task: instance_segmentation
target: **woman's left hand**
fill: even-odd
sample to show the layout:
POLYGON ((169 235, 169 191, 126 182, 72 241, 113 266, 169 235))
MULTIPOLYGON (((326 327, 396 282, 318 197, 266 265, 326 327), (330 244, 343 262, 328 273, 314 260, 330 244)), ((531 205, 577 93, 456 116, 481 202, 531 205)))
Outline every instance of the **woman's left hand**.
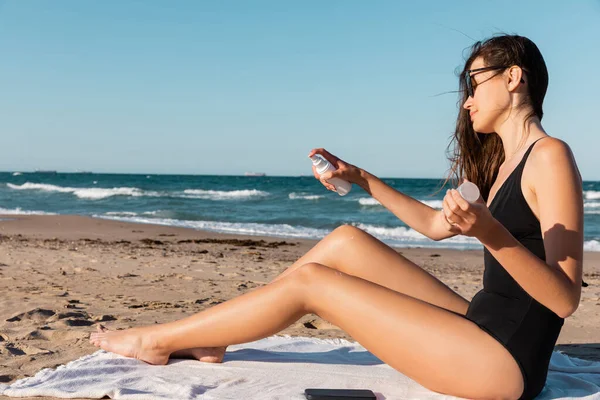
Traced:
POLYGON ((443 201, 443 212, 448 223, 450 232, 478 238, 482 236, 493 228, 497 221, 492 215, 481 196, 475 203, 469 203, 454 188, 447 191, 443 201))

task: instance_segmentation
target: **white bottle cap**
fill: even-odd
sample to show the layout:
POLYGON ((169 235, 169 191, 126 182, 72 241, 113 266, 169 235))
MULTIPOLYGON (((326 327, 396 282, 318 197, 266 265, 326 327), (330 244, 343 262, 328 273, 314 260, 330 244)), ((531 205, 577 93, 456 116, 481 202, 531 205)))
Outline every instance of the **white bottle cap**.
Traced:
POLYGON ((473 182, 466 181, 457 188, 457 190, 464 199, 470 203, 475 203, 480 196, 480 192, 477 186, 473 182))
POLYGON ((317 173, 322 174, 328 170, 329 169, 335 169, 328 160, 316 155, 315 155, 311 157, 310 158, 317 171, 317 173))
POLYGON ((316 155, 314 155, 309 158, 312 160, 313 165, 316 165, 320 163, 323 159, 320 157, 316 155))

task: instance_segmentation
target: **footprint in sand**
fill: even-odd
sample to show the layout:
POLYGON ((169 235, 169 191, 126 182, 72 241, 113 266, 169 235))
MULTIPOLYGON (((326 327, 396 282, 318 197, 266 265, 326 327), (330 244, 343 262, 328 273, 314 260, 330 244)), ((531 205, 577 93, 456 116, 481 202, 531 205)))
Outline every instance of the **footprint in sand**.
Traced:
POLYGON ((35 330, 19 339, 26 340, 34 340, 57 341, 69 341, 87 338, 89 338, 89 332, 85 331, 77 330, 35 330))
POLYGON ((54 311, 40 308, 36 308, 25 313, 21 313, 7 319, 7 322, 32 321, 37 322, 41 322, 56 314, 54 311))
POLYGON ((24 351, 13 345, 7 345, 3 347, 13 356, 19 356, 27 354, 24 351))
POLYGON ((20 344, 19 346, 21 351, 26 355, 42 355, 51 354, 54 352, 53 351, 46 349, 40 348, 35 346, 24 344, 20 344))
POLYGON ((70 319, 65 319, 61 321, 61 322, 67 326, 71 327, 86 326, 90 326, 94 324, 96 322, 85 319, 73 318, 68 318, 70 319))
POLYGON ((89 318, 89 316, 87 312, 83 311, 73 311, 69 312, 62 312, 55 315, 48 319, 47 322, 54 322, 68 318, 90 319, 89 318))

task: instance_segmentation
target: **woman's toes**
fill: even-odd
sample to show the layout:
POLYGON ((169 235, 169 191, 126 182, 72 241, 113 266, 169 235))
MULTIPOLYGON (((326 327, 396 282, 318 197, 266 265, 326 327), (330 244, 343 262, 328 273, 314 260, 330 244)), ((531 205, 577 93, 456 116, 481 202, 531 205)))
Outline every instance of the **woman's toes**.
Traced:
POLYGON ((97 347, 99 347, 102 340, 105 336, 105 333, 103 332, 101 333, 91 333, 90 336, 89 343, 97 347))
POLYGON ((101 343, 101 341, 105 336, 105 334, 110 331, 107 328, 100 324, 96 325, 97 331, 95 332, 90 333, 89 343, 97 347, 99 347, 101 343))

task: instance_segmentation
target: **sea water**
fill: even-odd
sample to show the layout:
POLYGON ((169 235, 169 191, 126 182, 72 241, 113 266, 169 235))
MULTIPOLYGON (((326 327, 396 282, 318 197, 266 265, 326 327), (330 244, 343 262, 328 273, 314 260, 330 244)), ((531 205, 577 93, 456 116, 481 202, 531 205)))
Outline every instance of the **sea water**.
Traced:
MULTIPOLYGON (((409 227, 357 186, 346 197, 327 190, 312 176, 265 176, 261 177, 194 175, 146 175, 78 173, 0 173, 0 214, 74 214, 126 221, 159 224, 233 234, 262 235, 280 238, 299 238, 320 239, 340 225, 349 224, 362 229, 388 244, 407 247, 416 247, 468 249, 482 249, 481 244, 472 237, 457 236, 438 242, 429 239, 409 227)), ((438 179, 381 178, 386 184, 434 208, 440 209, 447 186, 434 195, 443 182, 438 179)), ((585 251, 600 251, 600 182, 584 181, 585 251)))

